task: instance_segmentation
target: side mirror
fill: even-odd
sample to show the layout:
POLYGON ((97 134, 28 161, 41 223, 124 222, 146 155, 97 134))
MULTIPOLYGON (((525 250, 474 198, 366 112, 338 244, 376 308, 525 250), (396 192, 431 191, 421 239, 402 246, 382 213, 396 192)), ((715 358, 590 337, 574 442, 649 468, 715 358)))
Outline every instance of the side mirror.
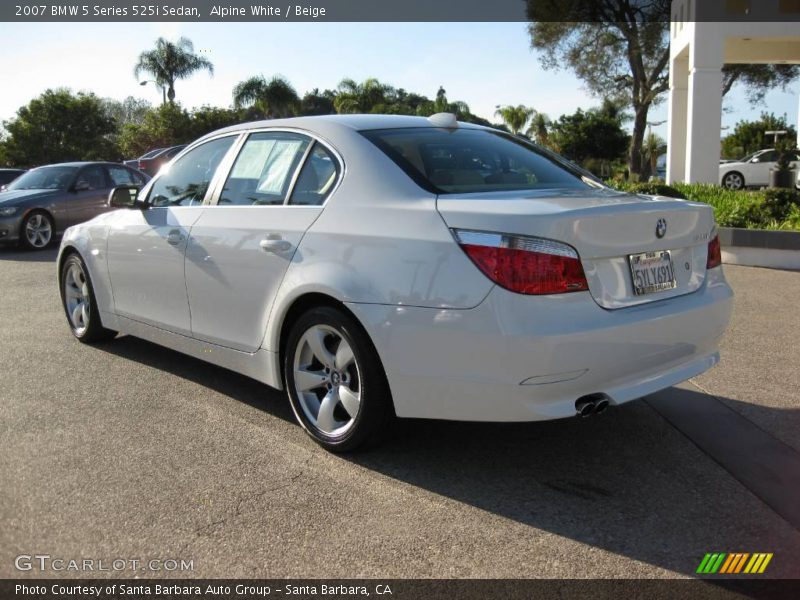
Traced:
POLYGON ((108 206, 116 208, 126 208, 130 209, 139 207, 144 205, 137 203, 137 199, 140 188, 136 186, 117 186, 112 189, 108 198, 108 206))
POLYGON ((757 163, 761 162, 760 158, 756 157, 757 158, 754 158, 749 162, 753 163, 757 163))
POLYGON ((87 181, 81 180, 74 184, 73 189, 76 192, 85 191, 90 189, 91 187, 87 181))

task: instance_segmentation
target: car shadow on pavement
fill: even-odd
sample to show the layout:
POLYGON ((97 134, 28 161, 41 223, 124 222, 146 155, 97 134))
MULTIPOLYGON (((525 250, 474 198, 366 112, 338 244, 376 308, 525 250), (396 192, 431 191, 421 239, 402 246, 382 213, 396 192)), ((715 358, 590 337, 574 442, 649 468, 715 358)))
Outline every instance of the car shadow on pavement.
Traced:
POLYGON ((98 344, 96 348, 127 359, 153 367, 191 381, 263 411, 273 416, 292 423, 296 423, 290 407, 282 393, 253 379, 138 338, 126 334, 106 343, 98 344), (279 400, 273 402, 273 396, 279 400))
MULTIPOLYGON (((526 541, 526 532, 539 541, 542 531, 691 577, 706 552, 776 552, 788 559, 773 561, 770 576, 800 577, 800 546, 798 531, 763 504, 756 496, 649 405, 648 401, 635 401, 590 418, 514 424, 450 422, 409 419, 398 421, 386 441, 375 449, 334 457, 343 469, 367 469, 386 477, 519 524, 518 536, 506 542, 518 550, 521 558, 541 547, 526 541), (759 520, 754 516, 766 514, 771 518, 759 520)), ((124 336, 96 348, 188 379, 283 420, 295 422, 284 395, 252 379, 130 336, 124 336)), ((776 410, 725 399, 728 406, 742 405, 751 416, 756 412, 776 410)), ((686 396, 720 402, 704 393, 681 391, 686 396)), ((588 567, 583 576, 604 576, 588 567)), ((487 519, 486 536, 492 536, 491 521, 487 519)), ((790 418, 800 423, 800 414, 791 414, 790 418)), ((635 576, 653 575, 645 569, 635 576)), ((676 387, 661 394, 678 393, 676 387)), ((457 531, 461 523, 450 524, 457 531)))
POLYGON ((22 249, 18 246, 14 245, 5 245, 0 247, 0 260, 16 261, 23 262, 55 262, 58 254, 58 246, 53 246, 44 250, 32 251, 22 249))
MULTIPOLYGON (((800 577, 798 530, 775 513, 768 523, 742 525, 742 516, 772 512, 716 462, 660 416, 644 401, 635 401, 596 417, 523 424, 458 423, 414 420, 401 421, 391 442, 372 452, 342 458, 405 483, 515 522, 692 577, 706 551, 785 552, 771 568, 773 577, 800 577)), ((799 490, 800 470, 790 476, 793 484, 784 491, 784 506, 799 490)), ((799 453, 786 446, 792 467, 796 468, 799 453)), ((719 400, 697 392, 682 392, 713 400, 719 400)), ((508 540, 523 551, 521 540, 508 540)), ((582 576, 602 576, 588 569, 582 576)), ((676 387, 661 394, 675 393, 676 387)), ((492 536, 490 525, 485 535, 492 536)))

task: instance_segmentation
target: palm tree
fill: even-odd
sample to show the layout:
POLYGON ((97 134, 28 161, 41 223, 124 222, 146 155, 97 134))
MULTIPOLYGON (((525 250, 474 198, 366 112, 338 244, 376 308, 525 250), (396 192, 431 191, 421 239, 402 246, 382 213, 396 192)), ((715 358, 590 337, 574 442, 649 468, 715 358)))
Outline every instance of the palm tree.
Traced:
POLYGON ((651 175, 656 173, 658 157, 666 151, 666 142, 658 135, 651 132, 645 138, 642 149, 642 153, 649 162, 651 175))
POLYGON ((508 106, 498 107, 495 115, 501 117, 504 122, 509 128, 514 135, 518 134, 522 131, 529 120, 536 112, 533 108, 527 107, 523 105, 513 106, 508 106))
POLYGON ((551 124, 551 121, 547 115, 536 110, 531 119, 526 135, 534 140, 539 144, 543 146, 548 146, 550 142, 549 135, 549 128, 551 124))
POLYGON ((280 118, 292 116, 298 113, 300 105, 300 99, 294 87, 282 75, 275 75, 268 81, 262 76, 255 76, 237 84, 233 91, 234 105, 238 108, 251 106, 255 108, 268 118, 280 118))
POLYGON ((341 114, 370 113, 377 107, 385 107, 393 102, 396 91, 392 86, 385 84, 374 78, 367 78, 362 84, 350 79, 343 79, 338 86, 338 93, 334 101, 335 110, 341 114))
POLYGON ((154 49, 142 52, 139 57, 134 69, 134 76, 139 79, 140 74, 145 73, 150 74, 157 85, 167 88, 167 96, 170 102, 174 102, 175 96, 175 82, 180 79, 187 79, 197 71, 206 70, 212 77, 214 72, 213 64, 209 60, 194 53, 193 43, 187 37, 181 37, 175 44, 159 36, 154 49))

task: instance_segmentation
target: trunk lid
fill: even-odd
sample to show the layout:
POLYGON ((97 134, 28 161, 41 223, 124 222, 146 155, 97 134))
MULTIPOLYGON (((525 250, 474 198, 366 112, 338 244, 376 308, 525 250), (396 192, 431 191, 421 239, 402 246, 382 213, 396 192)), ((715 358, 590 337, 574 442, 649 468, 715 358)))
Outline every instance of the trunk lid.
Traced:
POLYGON ((714 227, 713 209, 707 205, 668 198, 632 195, 607 189, 587 190, 549 190, 480 193, 439 195, 436 207, 449 228, 486 231, 539 237, 567 243, 576 249, 583 265, 592 297, 603 308, 614 309, 641 304, 694 292, 701 286, 705 278, 708 247, 714 227), (633 255, 669 250, 676 282, 676 288, 640 295, 635 293, 629 257, 633 255), (666 224, 665 236, 658 238, 656 231, 658 223, 663 219, 666 224))

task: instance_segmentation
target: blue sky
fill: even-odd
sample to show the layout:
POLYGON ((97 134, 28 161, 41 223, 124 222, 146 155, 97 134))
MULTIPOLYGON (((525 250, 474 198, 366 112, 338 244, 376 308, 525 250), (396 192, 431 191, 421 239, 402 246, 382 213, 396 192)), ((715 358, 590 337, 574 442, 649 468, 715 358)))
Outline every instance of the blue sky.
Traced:
MULTIPOLYGON (((202 73, 176 86, 178 100, 188 107, 204 105, 230 105, 233 85, 254 74, 283 74, 301 94, 311 88, 334 88, 344 76, 360 80, 371 76, 405 89, 433 96, 442 84, 451 100, 464 100, 478 115, 492 119, 496 104, 526 104, 553 117, 599 104, 568 71, 543 71, 531 49, 525 23, 277 23, 94 23, 76 24, 42 23, 0 24, 0 82, 0 120, 12 117, 18 107, 49 87, 65 86, 119 99, 132 95, 160 103, 160 93, 151 85, 139 87, 131 72, 139 52, 150 47, 158 35, 174 38, 185 34, 216 66, 213 79, 202 73)), ((767 107, 750 108, 741 90, 735 90, 725 102, 724 126, 733 126, 738 120, 757 116, 764 108, 797 123, 799 81, 786 93, 776 91, 767 95, 767 107)), ((666 120, 666 103, 651 112, 651 121, 666 120)), ((654 129, 665 137, 665 126, 654 129)))

